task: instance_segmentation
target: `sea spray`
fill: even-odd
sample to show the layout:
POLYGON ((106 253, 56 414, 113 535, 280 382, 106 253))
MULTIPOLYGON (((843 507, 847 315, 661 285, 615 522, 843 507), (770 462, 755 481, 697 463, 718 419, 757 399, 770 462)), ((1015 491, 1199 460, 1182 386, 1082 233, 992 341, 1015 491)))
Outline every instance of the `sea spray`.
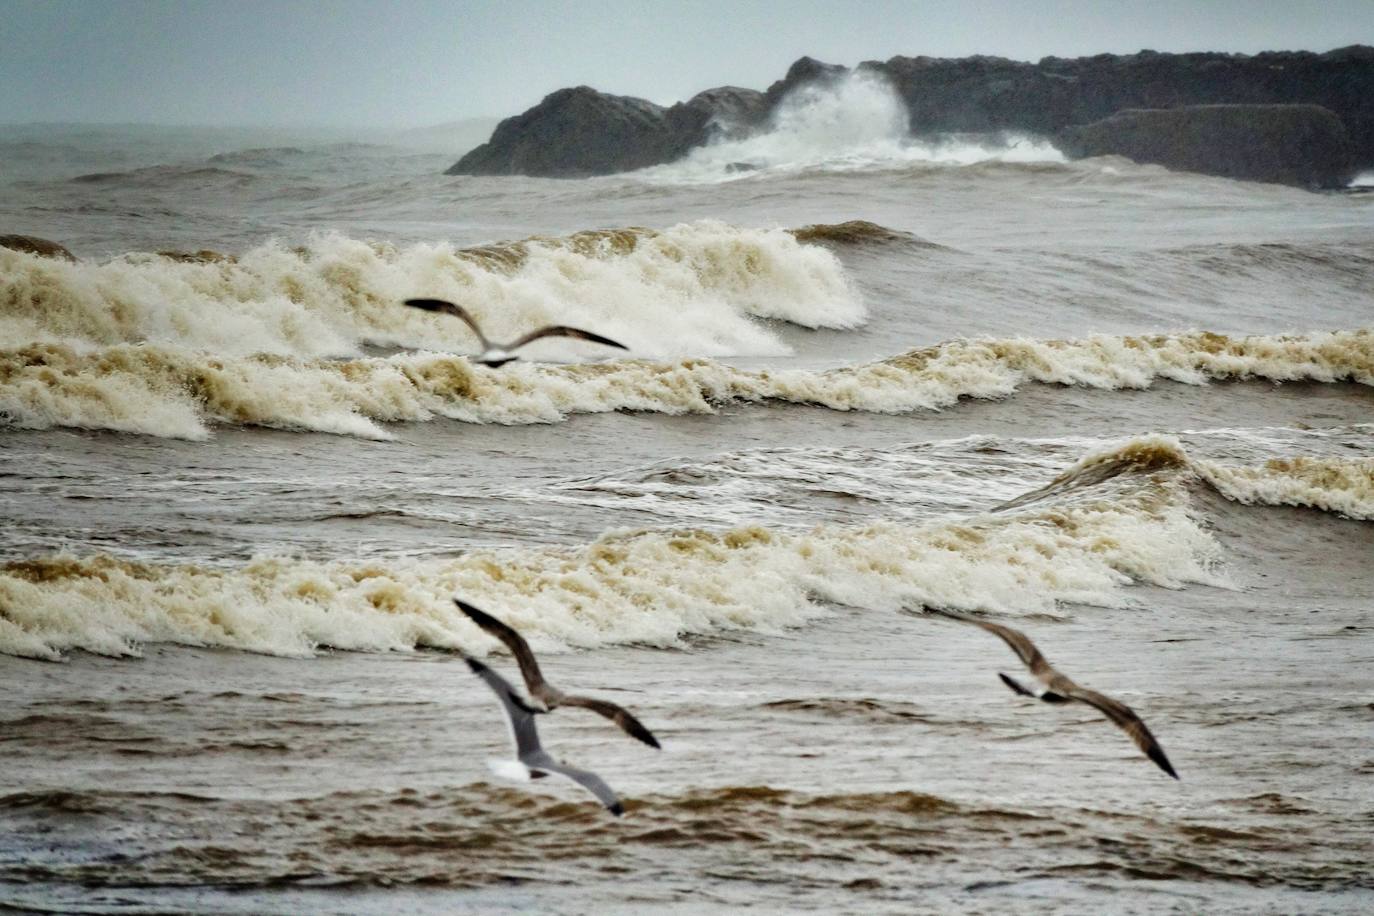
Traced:
POLYGON ((721 140, 692 150, 681 161, 636 172, 637 176, 652 180, 683 181, 715 181, 745 177, 764 171, 785 173, 817 169, 840 171, 899 167, 916 163, 964 165, 990 161, 1023 162, 1064 162, 1063 154, 1043 139, 1010 134, 980 136, 962 135, 915 139, 906 104, 892 84, 881 75, 867 71, 853 71, 835 80, 801 85, 782 100, 767 127, 746 138, 721 140))
MULTIPOLYGON (((810 327, 848 328, 863 323, 866 311, 835 255, 820 246, 802 244, 782 229, 743 229, 704 220, 659 231, 632 229, 594 231, 465 249, 437 241, 400 247, 323 234, 299 249, 269 242, 232 257, 192 259, 134 252, 102 263, 58 261, 0 249, 0 338, 8 347, 28 343, 105 345, 140 343, 204 350, 226 358, 263 353, 304 357, 357 355, 364 344, 461 351, 476 345, 465 326, 403 308, 401 301, 412 296, 446 297, 473 313, 493 339, 509 339, 550 322, 586 327, 624 342, 642 356, 782 354, 788 350, 757 318, 773 319, 810 327)), ((538 354, 585 359, 586 345, 542 342, 538 354)))
POLYGON ((543 647, 625 644, 674 645, 685 636, 748 628, 773 629, 803 625, 835 604, 885 609, 926 605, 1014 614, 1051 612, 1059 601, 1123 606, 1123 587, 1137 580, 1175 587, 1194 580, 1223 585, 1217 544, 1188 514, 1185 491, 1170 484, 1151 483, 1123 496, 1013 514, 913 525, 881 521, 859 526, 824 526, 798 533, 758 526, 612 533, 584 546, 482 550, 451 558, 316 562, 286 557, 261 557, 234 569, 136 563, 104 555, 41 557, 0 566, 0 652, 51 659, 72 648, 113 655, 136 654, 146 642, 168 642, 306 657, 320 647, 390 651, 433 644, 486 652, 493 644, 452 607, 454 593, 502 615, 543 647))
POLYGON ((1163 337, 1099 336, 1075 340, 994 339, 957 340, 872 363, 823 371, 792 369, 744 370, 705 358, 670 361, 622 360, 591 365, 550 366, 516 362, 496 372, 472 365, 465 358, 432 353, 345 360, 276 356, 218 357, 183 348, 148 344, 99 347, 47 344, 0 350, 0 416, 7 425, 29 428, 68 426, 202 439, 214 423, 264 426, 388 438, 384 423, 443 417, 477 423, 522 424, 555 422, 574 414, 632 410, 670 414, 707 413, 730 403, 781 401, 845 410, 896 413, 947 408, 964 398, 1002 398, 1029 381, 1113 390, 1146 388, 1161 379, 1193 384, 1226 379, 1345 381, 1374 386, 1374 333, 1360 329, 1293 336, 1229 337, 1204 331, 1163 337))

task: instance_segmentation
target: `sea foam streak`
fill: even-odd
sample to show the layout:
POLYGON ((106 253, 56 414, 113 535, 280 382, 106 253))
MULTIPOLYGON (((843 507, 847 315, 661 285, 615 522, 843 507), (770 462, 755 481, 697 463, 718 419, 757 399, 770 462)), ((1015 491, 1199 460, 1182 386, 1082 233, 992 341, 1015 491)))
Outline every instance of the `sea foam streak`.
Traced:
POLYGON ((469 422, 515 424, 554 422, 573 414, 631 410, 675 414, 711 412, 722 404, 776 400, 846 410, 896 413, 949 407, 962 398, 1002 398, 1029 381, 1110 389, 1147 388, 1160 378, 1197 385, 1216 379, 1350 381, 1374 386, 1374 332, 1359 330, 1292 336, 1229 337, 1205 332, 1153 337, 1102 336, 1073 340, 996 339, 952 341, 874 363, 825 371, 740 369, 702 358, 667 362, 628 360, 590 365, 547 366, 516 363, 491 372, 461 358, 427 352, 347 361, 278 356, 215 357, 184 348, 149 344, 88 348, 60 343, 0 350, 0 415, 8 425, 30 428, 62 426, 117 430, 173 437, 204 438, 210 423, 234 423, 387 438, 381 423, 447 417, 469 422))
POLYGON ((184 565, 146 565, 105 556, 54 556, 0 566, 0 652, 50 659, 71 648, 113 655, 134 653, 147 641, 216 646, 292 656, 307 656, 320 646, 364 650, 406 649, 418 645, 459 646, 479 652, 492 646, 448 600, 455 593, 499 612, 539 644, 588 647, 629 643, 670 646, 685 635, 798 625, 826 612, 824 601, 885 610, 923 604, 1014 613, 1051 611, 1057 601, 1124 605, 1123 587, 1136 579, 1173 587, 1192 581, 1225 583, 1215 569, 1218 547, 1188 513, 1183 489, 1151 483, 1131 494, 1039 511, 920 525, 881 522, 860 527, 824 526, 800 534, 751 525, 727 530, 648 531, 614 534, 578 548, 518 548, 474 552, 455 559, 401 559, 324 563, 267 556, 229 571, 184 565))
MULTIPOLYGON (((0 248, 0 339, 11 345, 29 342, 104 345, 139 343, 207 350, 225 358, 264 353, 302 357, 353 355, 366 343, 437 349, 465 349, 476 345, 466 328, 403 308, 400 301, 413 295, 446 298, 471 311, 494 339, 511 339, 546 323, 586 326, 623 342, 644 356, 780 354, 788 350, 757 318, 777 319, 809 327, 847 328, 864 322, 865 310, 835 255, 821 247, 801 244, 785 230, 744 229, 704 220, 663 230, 618 229, 464 249, 441 243, 394 247, 331 235, 318 237, 303 249, 265 243, 230 259, 180 260, 154 254, 128 254, 103 263, 58 261, 0 248)), ((546 351, 586 357, 585 347, 546 351)))

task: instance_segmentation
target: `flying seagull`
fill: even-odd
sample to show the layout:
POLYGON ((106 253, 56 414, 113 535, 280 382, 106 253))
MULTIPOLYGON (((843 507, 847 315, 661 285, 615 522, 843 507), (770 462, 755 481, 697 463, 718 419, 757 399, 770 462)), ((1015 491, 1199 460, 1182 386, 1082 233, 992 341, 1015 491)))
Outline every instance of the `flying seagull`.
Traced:
POLYGON ((543 327, 530 332, 510 343, 502 344, 489 341, 474 318, 460 306, 444 300, 423 298, 405 299, 406 306, 451 315, 460 319, 475 333, 483 349, 474 360, 494 369, 519 358, 514 351, 535 340, 546 337, 560 336, 589 341, 624 350, 628 349, 625 345, 605 337, 573 327, 557 325, 543 327))
POLYGON ((931 613, 972 624, 998 636, 1009 646, 1043 686, 1036 690, 1031 689, 1004 673, 998 673, 1001 680, 1017 694, 1034 697, 1050 703, 1082 702, 1095 708, 1125 732, 1152 761, 1171 777, 1179 779, 1162 748, 1144 723, 1128 706, 1102 694, 1082 687, 1052 667, 1030 639, 1021 632, 1011 627, 940 609, 929 609, 931 613))
POLYGON ((543 706, 535 712, 549 712, 561 706, 575 706, 587 708, 614 722, 629 735, 655 748, 661 748, 658 739, 624 708, 608 701, 566 694, 546 681, 528 644, 513 628, 487 613, 455 597, 455 604, 483 630, 497 638, 507 646, 517 661, 531 698, 543 706))
POLYGON ((596 774, 564 765, 556 760, 543 749, 538 736, 534 718, 535 710, 525 703, 505 679, 477 660, 464 656, 469 668, 491 688, 501 703, 506 715, 515 747, 518 762, 524 766, 533 778, 551 774, 561 776, 579 784, 589 791, 614 815, 620 816, 625 812, 622 804, 612 789, 596 774))

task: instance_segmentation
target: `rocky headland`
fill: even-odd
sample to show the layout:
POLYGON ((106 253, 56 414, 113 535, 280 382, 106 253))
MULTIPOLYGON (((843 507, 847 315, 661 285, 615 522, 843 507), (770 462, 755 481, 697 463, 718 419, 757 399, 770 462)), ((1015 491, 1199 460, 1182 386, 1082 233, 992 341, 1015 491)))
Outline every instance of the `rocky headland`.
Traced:
POLYGON ((641 99, 605 94, 585 86, 555 91, 525 113, 502 121, 489 139, 450 167, 447 174, 570 177, 611 174, 674 161, 700 145, 766 130, 783 99, 796 88, 838 80, 853 72, 885 77, 906 107, 913 137, 1012 131, 1049 138, 1070 157, 1111 154, 1204 173, 1317 188, 1344 186, 1358 170, 1374 168, 1374 47, 1353 46, 1320 54, 1297 51, 1244 55, 1223 53, 1100 55, 1076 59, 1046 58, 1036 63, 981 56, 953 59, 899 56, 850 68, 803 57, 764 92, 730 86, 707 90, 669 108, 641 99))

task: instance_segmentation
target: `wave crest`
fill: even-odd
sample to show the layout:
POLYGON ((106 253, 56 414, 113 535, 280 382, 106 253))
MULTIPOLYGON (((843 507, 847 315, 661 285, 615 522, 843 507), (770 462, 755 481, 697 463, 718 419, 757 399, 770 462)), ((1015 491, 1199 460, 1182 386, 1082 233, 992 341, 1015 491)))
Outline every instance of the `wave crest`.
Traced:
MULTIPOLYGON (((757 318, 777 319, 809 327, 848 328, 864 322, 865 309, 834 254, 820 247, 801 244, 784 230, 743 229, 704 220, 656 232, 635 228, 593 231, 464 249, 440 243, 396 247, 333 235, 318 237, 302 249, 267 243, 232 257, 129 254, 104 263, 66 263, 0 249, 0 339, 12 342, 115 344, 142 343, 202 349, 231 357, 262 353, 308 357, 357 354, 365 343, 430 349, 472 346, 467 329, 402 307, 402 299, 415 296, 445 297, 472 312, 495 339, 511 339, 546 323, 584 326, 625 342, 643 356, 781 354, 788 350, 757 318)), ((554 344, 549 353, 582 354, 554 344)))
POLYGON ((1122 587, 1137 579, 1174 587, 1189 581, 1224 582, 1214 570, 1219 548, 1188 515, 1181 493, 1168 487, 1035 513, 920 525, 880 522, 859 527, 823 526, 801 534, 752 525, 725 530, 640 531, 609 535, 582 547, 481 550, 455 559, 403 559, 325 563, 266 556, 234 569, 132 563, 107 556, 51 556, 0 567, 0 652, 48 659, 72 648, 113 655, 136 653, 144 642, 171 642, 305 657, 320 646, 364 650, 393 650, 428 645, 483 651, 494 646, 448 600, 455 593, 501 614, 540 645, 592 647, 609 644, 673 645, 684 636, 748 628, 791 627, 826 613, 825 603, 884 609, 924 605, 1008 613, 1047 612, 1059 601, 1121 606, 1122 587))
POLYGON ((776 400, 844 410, 896 413, 951 407, 962 398, 1002 398, 1029 381, 1106 389, 1147 388, 1160 378, 1196 385, 1215 379, 1350 381, 1374 386, 1374 332, 1359 330, 1292 336, 1229 337, 1206 332, 1164 337, 1095 337, 1078 340, 956 340, 874 363, 825 371, 790 369, 744 370, 702 358, 667 362, 628 360, 589 365, 510 364, 497 372, 476 368, 464 358, 423 352, 345 361, 284 356, 214 357, 181 348, 148 345, 90 348, 48 343, 0 351, 0 424, 28 428, 77 427, 203 439, 212 423, 246 424, 388 438, 382 423, 447 417, 468 422, 514 424, 556 422, 572 414, 628 410, 675 414, 711 412, 723 404, 776 400))
POLYGON ((1206 479, 1229 499, 1246 504, 1300 506, 1328 511, 1354 519, 1374 520, 1374 458, 1314 458, 1298 457, 1268 460, 1262 467, 1229 467, 1212 463, 1201 465, 1206 479))
POLYGON ((1090 488, 1118 476, 1151 474, 1157 472, 1186 471, 1230 500, 1248 505, 1291 506, 1319 509, 1354 519, 1374 520, 1374 458, 1299 457, 1270 459, 1260 466, 1234 466, 1188 455, 1181 443, 1173 437, 1154 435, 1141 437, 1086 455, 1043 487, 998 506, 997 511, 1016 508, 1090 488))

